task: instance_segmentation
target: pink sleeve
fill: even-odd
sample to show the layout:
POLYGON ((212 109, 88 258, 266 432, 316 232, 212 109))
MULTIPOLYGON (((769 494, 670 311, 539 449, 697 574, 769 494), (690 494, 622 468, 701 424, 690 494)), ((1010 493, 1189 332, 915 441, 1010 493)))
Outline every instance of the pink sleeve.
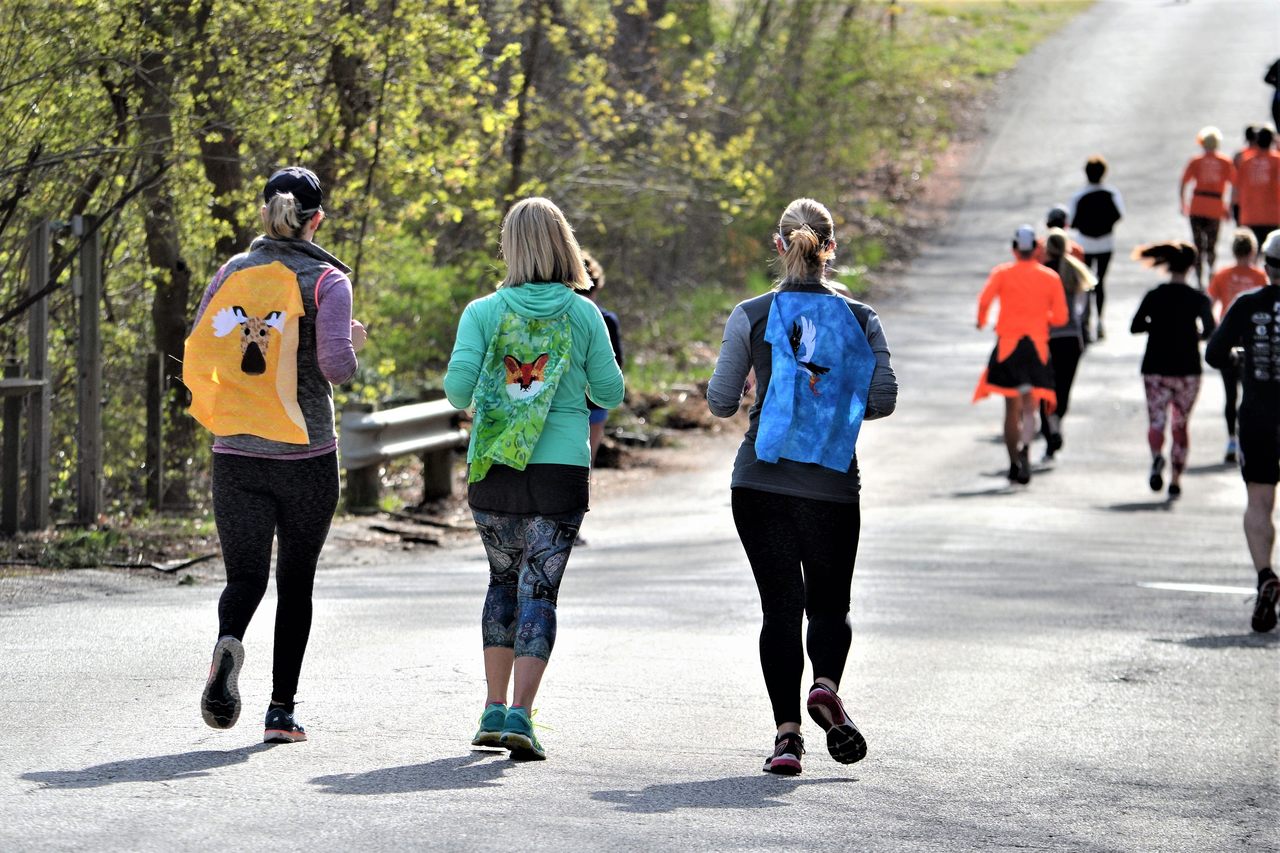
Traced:
POLYGON ((316 285, 315 300, 317 305, 316 334, 317 359, 321 372, 330 383, 341 384, 350 381, 357 369, 358 361, 351 341, 352 301, 352 286, 347 276, 335 269, 331 268, 322 273, 316 285))

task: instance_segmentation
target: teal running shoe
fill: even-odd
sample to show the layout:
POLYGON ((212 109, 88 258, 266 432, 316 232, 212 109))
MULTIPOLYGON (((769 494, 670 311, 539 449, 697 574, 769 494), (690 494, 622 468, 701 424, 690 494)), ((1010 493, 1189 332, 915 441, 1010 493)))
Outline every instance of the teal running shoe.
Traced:
POLYGON ((545 760, 547 754, 535 735, 533 724, 527 709, 513 705, 507 713, 500 739, 501 745, 509 749, 511 758, 515 760, 545 760))
POLYGON ((502 748, 501 738, 508 713, 505 704, 499 703, 491 703, 486 706, 479 720, 479 727, 471 743, 473 746, 502 748))

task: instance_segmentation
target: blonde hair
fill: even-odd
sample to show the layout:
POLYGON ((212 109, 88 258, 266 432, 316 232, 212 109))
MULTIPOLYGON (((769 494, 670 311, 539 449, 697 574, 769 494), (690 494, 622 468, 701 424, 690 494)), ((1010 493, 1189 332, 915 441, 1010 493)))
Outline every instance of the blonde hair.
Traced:
POLYGON ((1063 229, 1054 227, 1048 230, 1045 240, 1045 257, 1061 259, 1057 271, 1068 293, 1073 296, 1083 291, 1092 290, 1096 284, 1096 278, 1089 268, 1068 252, 1069 244, 1067 234, 1063 229))
POLYGON ((280 192, 270 198, 265 204, 264 223, 267 236, 276 239, 295 239, 300 238, 306 223, 299 208, 296 198, 289 192, 280 192))
POLYGON ((1206 151, 1215 151, 1219 149, 1222 141, 1222 134, 1220 130, 1213 126, 1206 126, 1200 130, 1197 140, 1206 151))
POLYGON ((822 277, 827 261, 835 253, 832 245, 834 226, 831 214, 825 206, 813 199, 799 198, 790 203, 784 211, 779 221, 777 235, 782 245, 781 263, 783 275, 782 280, 822 277))
POLYGON ((560 282, 575 290, 585 291, 591 288, 583 260, 582 253, 571 228, 560 209, 547 198, 531 197, 517 202, 507 213, 501 228, 501 251, 508 267, 508 273, 499 286, 514 286, 529 282, 560 282))

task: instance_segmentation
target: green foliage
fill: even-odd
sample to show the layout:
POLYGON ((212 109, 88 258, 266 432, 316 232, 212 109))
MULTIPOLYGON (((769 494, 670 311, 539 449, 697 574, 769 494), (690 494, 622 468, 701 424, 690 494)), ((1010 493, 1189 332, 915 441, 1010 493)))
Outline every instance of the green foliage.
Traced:
MULTIPOLYGON (((180 360, 180 340, 212 272, 255 233, 261 181, 280 164, 309 164, 325 181, 327 220, 317 240, 354 268, 356 312, 372 332, 358 379, 336 401, 408 396, 439 381, 460 309, 502 277, 497 235, 504 210, 521 195, 547 194, 566 211, 582 243, 604 262, 610 282, 601 299, 622 313, 632 387, 651 388, 706 375, 732 304, 768 287, 768 235, 788 200, 810 194, 832 208, 840 238, 841 280, 858 293, 893 247, 902 203, 927 175, 950 134, 955 107, 1084 3, 909 2, 891 34, 883 4, 826 0, 646 0, 618 3, 601 0, 419 0, 182 0, 176 3, 12 0, 0 28, 0 313, 24 292, 26 234, 40 220, 107 213, 103 347, 107 483, 113 514, 141 504, 147 463, 144 365, 151 351, 180 360)), ((75 451, 75 306, 65 272, 50 300, 54 406, 54 511, 69 507, 75 451)), ((208 462, 207 437, 194 434, 176 402, 176 386, 165 416, 170 478, 198 497, 208 462)), ((26 355, 25 325, 19 318, 0 326, 0 355, 26 355)), ((76 239, 63 231, 54 247, 54 263, 76 250, 76 239)))
POLYGON ((66 569, 95 567, 104 563, 120 541, 120 534, 115 530, 107 528, 76 531, 65 536, 53 540, 41 550, 38 561, 41 566, 66 569))

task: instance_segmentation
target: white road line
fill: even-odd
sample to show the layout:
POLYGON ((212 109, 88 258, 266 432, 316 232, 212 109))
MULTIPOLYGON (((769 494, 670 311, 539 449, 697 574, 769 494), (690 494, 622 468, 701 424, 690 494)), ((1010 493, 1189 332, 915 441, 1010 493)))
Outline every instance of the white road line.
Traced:
POLYGON ((1137 586, 1145 588, 1174 591, 1217 594, 1238 595, 1248 595, 1254 593, 1255 589, 1251 587, 1241 587, 1205 584, 1162 582, 1138 583, 1137 586))

